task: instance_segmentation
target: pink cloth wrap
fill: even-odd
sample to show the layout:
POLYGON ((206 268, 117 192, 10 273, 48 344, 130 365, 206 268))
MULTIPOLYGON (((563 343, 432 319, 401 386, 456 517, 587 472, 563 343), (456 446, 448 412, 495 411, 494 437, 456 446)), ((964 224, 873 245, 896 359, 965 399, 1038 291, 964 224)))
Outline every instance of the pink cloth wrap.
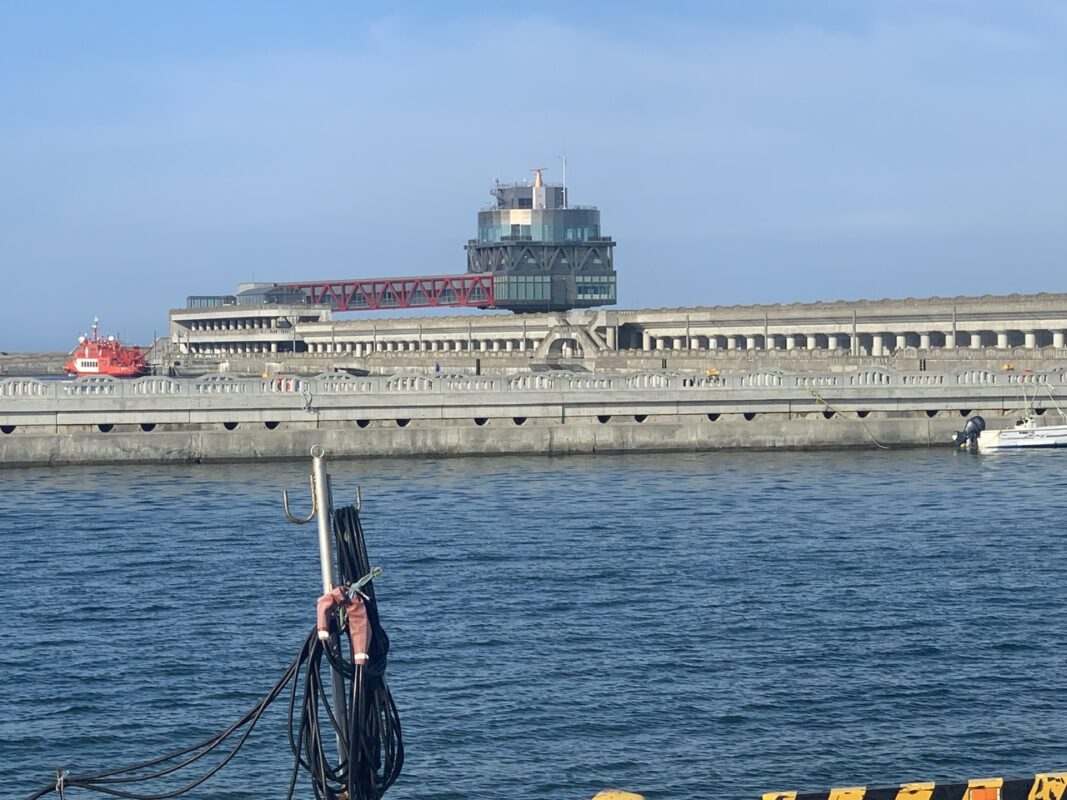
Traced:
POLYGON ((369 648, 371 633, 367 612, 362 598, 358 596, 350 599, 344 587, 336 587, 328 593, 319 597, 317 603, 317 631, 320 639, 328 638, 328 614, 339 606, 345 608, 347 615, 347 627, 354 660, 359 665, 365 664, 369 657, 367 652, 369 648))

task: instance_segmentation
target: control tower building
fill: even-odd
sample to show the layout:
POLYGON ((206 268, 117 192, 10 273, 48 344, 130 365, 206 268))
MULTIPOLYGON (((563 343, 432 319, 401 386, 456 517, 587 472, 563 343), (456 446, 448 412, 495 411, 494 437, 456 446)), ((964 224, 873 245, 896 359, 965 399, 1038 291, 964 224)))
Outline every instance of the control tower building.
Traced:
POLYGON ((544 184, 540 169, 536 169, 534 184, 496 184, 490 192, 496 202, 478 212, 478 235, 467 243, 467 273, 492 274, 495 307, 521 312, 539 312, 616 304, 616 274, 613 264, 614 241, 601 233, 599 210, 595 207, 569 205, 565 186, 544 184))

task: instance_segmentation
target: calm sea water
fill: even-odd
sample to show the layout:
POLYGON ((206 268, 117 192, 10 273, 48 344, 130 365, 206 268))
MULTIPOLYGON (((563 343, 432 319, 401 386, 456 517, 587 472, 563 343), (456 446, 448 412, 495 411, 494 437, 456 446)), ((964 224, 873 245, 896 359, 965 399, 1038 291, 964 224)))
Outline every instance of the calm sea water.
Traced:
MULTIPOLYGON (((405 724, 408 762, 392 798, 586 798, 611 785, 642 791, 652 798, 757 797, 762 791, 1011 774, 1067 767, 1067 598, 1062 587, 1067 456, 1058 452, 980 456, 944 451, 792 453, 333 462, 338 503, 359 482, 372 561, 386 569, 377 586, 384 622, 394 642, 389 678, 405 724)), ((47 780, 57 764, 76 771, 124 765, 196 740, 238 718, 279 675, 312 625, 319 578, 314 526, 294 527, 281 517, 280 488, 305 496, 307 465, 295 464, 0 471, 0 796, 20 797, 47 780)), ((290 763, 280 703, 257 730, 243 754, 195 798, 280 798, 290 763)))

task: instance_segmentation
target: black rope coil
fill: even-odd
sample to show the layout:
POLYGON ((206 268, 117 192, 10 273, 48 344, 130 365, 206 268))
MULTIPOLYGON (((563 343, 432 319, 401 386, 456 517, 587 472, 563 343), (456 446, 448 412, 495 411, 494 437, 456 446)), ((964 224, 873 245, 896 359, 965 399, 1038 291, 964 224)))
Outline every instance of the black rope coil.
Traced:
MULTIPOLYGON (((72 789, 79 789, 131 800, 167 800, 190 792, 225 767, 241 750, 267 708, 289 687, 288 735, 294 758, 286 798, 292 800, 302 770, 308 774, 316 800, 379 800, 400 775, 404 754, 399 714, 384 678, 390 641, 380 623, 372 581, 362 587, 371 633, 368 662, 362 667, 355 664, 347 636, 341 636, 336 615, 331 615, 329 640, 320 640, 314 627, 304 641, 299 652, 272 688, 247 712, 227 728, 201 742, 131 766, 79 775, 60 772, 57 780, 29 795, 26 800, 36 800, 54 792, 62 797, 72 789), (177 775, 214 753, 218 759, 198 775, 175 788, 149 790, 147 784, 177 775), (327 681, 323 683, 323 658, 329 670, 342 677, 344 706, 334 709, 327 681)), ((371 572, 359 514, 353 505, 334 511, 334 531, 340 583, 346 587, 371 572)))

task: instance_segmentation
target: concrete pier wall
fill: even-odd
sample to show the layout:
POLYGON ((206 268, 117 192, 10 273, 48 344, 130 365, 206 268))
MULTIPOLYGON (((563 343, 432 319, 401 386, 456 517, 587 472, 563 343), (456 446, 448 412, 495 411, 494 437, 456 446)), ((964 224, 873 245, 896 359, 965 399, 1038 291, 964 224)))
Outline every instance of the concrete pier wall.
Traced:
POLYGON ((0 378, 11 376, 61 376, 65 374, 64 365, 69 354, 62 352, 22 352, 20 353, 0 353, 0 378))
POLYGON ((641 424, 630 418, 602 424, 589 419, 516 426, 509 420, 494 420, 482 426, 435 422, 402 428, 377 422, 363 430, 353 426, 321 428, 206 430, 64 434, 25 434, 0 440, 0 467, 84 464, 153 463, 192 463, 305 458, 313 444, 322 444, 332 457, 443 456, 510 454, 558 455, 583 453, 672 452, 748 449, 874 448, 879 447, 922 447, 947 444, 952 432, 962 427, 958 418, 908 418, 860 420, 817 420, 766 417, 747 422, 740 414, 734 418, 680 417, 649 417, 641 424))
POLYGON ((773 448, 924 446, 946 443, 968 414, 981 413, 992 428, 1008 426, 1027 403, 1055 416, 1067 403, 1067 372, 1058 368, 1023 374, 968 368, 939 372, 869 368, 848 373, 765 370, 709 378, 698 373, 658 372, 624 374, 523 374, 506 377, 405 374, 357 377, 333 373, 312 378, 246 379, 222 376, 183 380, 157 377, 128 381, 100 378, 72 381, 0 380, 0 465, 222 460, 303 457, 312 443, 321 443, 336 455, 365 456, 495 453, 555 453, 773 448))

